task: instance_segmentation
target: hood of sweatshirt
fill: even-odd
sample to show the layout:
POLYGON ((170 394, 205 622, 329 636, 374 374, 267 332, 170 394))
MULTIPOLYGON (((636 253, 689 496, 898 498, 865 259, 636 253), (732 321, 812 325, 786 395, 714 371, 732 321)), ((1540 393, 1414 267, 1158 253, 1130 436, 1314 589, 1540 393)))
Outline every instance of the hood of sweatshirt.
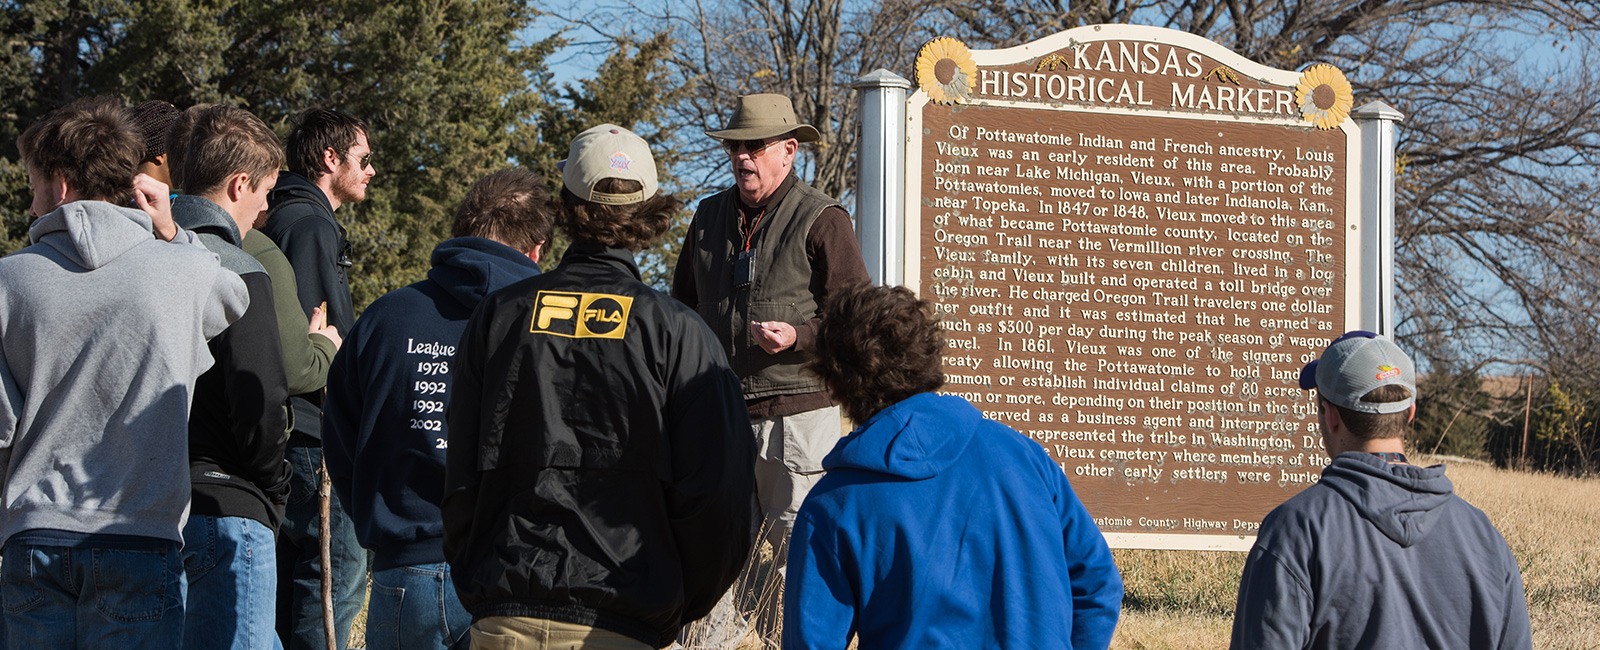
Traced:
POLYGON ((141 210, 121 207, 107 202, 86 200, 65 204, 34 222, 29 229, 30 242, 46 244, 85 269, 96 269, 108 264, 133 248, 154 238, 152 222, 149 216, 141 210))
POLYGON ((289 171, 279 171, 276 184, 268 196, 269 205, 276 207, 291 201, 309 201, 320 205, 327 214, 332 214, 333 210, 326 194, 310 180, 303 176, 289 171))
POLYGON ((174 221, 182 228, 196 233, 203 244, 218 255, 223 266, 236 273, 265 272, 265 268, 254 258, 240 248, 242 240, 237 224, 226 210, 211 200, 197 196, 185 195, 172 198, 172 212, 174 221))
POLYGON ((1351 503, 1357 511, 1387 537, 1406 548, 1427 537, 1453 493, 1453 486, 1445 474, 1445 465, 1426 467, 1391 464, 1372 454, 1348 452, 1339 455, 1323 473, 1320 482, 1351 503))
POLYGON ((979 411, 963 398, 933 393, 921 393, 882 410, 839 442, 823 461, 824 469, 852 468, 916 480, 932 478, 958 460, 984 420, 979 411))
POLYGON ((475 237, 460 237, 439 243, 432 253, 428 278, 439 286, 453 298, 469 310, 473 309, 491 292, 539 273, 539 266, 525 254, 493 240, 475 237))

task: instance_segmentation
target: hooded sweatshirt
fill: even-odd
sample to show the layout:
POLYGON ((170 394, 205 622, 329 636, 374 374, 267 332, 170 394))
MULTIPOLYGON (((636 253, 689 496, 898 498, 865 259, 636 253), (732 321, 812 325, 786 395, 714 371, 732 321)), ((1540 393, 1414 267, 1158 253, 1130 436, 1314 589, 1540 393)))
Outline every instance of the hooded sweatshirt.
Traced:
POLYGON ((1529 621, 1519 568, 1505 541, 1483 513, 1454 494, 1443 465, 1424 467, 1388 463, 1373 454, 1350 452, 1337 456, 1318 482, 1278 507, 1265 518, 1242 575, 1232 639, 1232 648, 1425 648, 1446 649, 1531 648, 1529 621))
POLYGON ((525 254, 490 239, 467 237, 448 240, 435 247, 428 279, 388 293, 367 307, 335 358, 329 374, 329 390, 324 406, 323 437, 324 455, 333 484, 363 546, 374 551, 374 570, 444 562, 442 547, 443 526, 440 513, 448 438, 444 409, 449 394, 453 356, 469 316, 487 294, 538 273, 538 266, 525 254))
MULTIPOLYGON (((334 218, 331 203, 321 189, 306 177, 287 171, 279 172, 276 185, 269 194, 270 216, 260 230, 276 243, 296 273, 299 304, 307 316, 323 302, 327 302, 328 322, 343 335, 349 332, 356 318, 346 270, 352 265, 346 231, 334 218)), ((320 440, 321 397, 320 390, 296 395, 292 400, 295 431, 320 440)))
POLYGON ((284 405, 288 396, 271 279, 258 261, 240 248, 240 236, 234 219, 218 204, 199 196, 181 196, 173 199, 172 215, 179 226, 198 234, 201 241, 221 258, 223 266, 239 274, 249 291, 250 305, 241 318, 207 343, 216 363, 197 380, 195 404, 188 423, 191 482, 193 486, 193 514, 220 517, 247 517, 276 531, 288 496, 289 467, 283 459, 287 440, 284 405))
POLYGON ((978 410, 959 397, 924 392, 881 411, 841 441, 822 463, 828 472, 810 492, 797 517, 789 552, 783 629, 785 648, 846 648, 854 632, 863 648, 1107 648, 1119 615, 1124 589, 1106 542, 1059 467, 1037 443, 1005 425, 982 417, 978 410))
POLYGON ((170 243, 153 238, 150 218, 144 212, 97 201, 78 201, 63 206, 36 221, 29 229, 31 245, 0 260, 0 455, 0 545, 19 532, 39 529, 79 533, 140 536, 180 542, 190 502, 186 428, 196 377, 213 363, 205 342, 243 314, 249 303, 245 284, 185 231, 170 243))

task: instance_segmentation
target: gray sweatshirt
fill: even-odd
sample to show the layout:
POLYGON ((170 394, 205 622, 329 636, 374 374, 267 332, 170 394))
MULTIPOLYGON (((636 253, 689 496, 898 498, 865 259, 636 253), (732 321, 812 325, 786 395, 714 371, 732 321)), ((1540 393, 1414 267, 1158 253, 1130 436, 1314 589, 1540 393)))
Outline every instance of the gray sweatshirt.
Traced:
POLYGON ((1515 559, 1501 535, 1483 513, 1455 495, 1442 465, 1423 467, 1388 463, 1372 454, 1351 452, 1339 455, 1324 472, 1320 481, 1277 508, 1265 519, 1242 575, 1231 648, 1314 649, 1375 648, 1458 650, 1531 648, 1530 625, 1520 572, 1515 559))
POLYGON ((249 303, 244 283, 186 230, 170 243, 153 238, 151 220, 144 212, 97 201, 78 201, 63 206, 36 221, 29 230, 31 245, 0 260, 0 465, 0 545, 15 534, 33 529, 139 536, 180 541, 190 499, 186 425, 195 379, 213 363, 205 342, 243 314, 249 303))

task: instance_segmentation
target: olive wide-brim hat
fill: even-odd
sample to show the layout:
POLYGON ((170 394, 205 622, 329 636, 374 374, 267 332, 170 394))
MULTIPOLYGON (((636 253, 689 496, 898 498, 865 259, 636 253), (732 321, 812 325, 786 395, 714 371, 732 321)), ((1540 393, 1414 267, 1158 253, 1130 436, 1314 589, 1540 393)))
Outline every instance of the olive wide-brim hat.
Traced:
POLYGON ((749 140, 764 139, 793 132, 793 137, 800 142, 815 142, 820 140, 820 134, 813 126, 799 122, 790 99, 784 95, 774 94, 754 94, 739 97, 732 116, 722 130, 706 131, 707 136, 720 140, 749 140))

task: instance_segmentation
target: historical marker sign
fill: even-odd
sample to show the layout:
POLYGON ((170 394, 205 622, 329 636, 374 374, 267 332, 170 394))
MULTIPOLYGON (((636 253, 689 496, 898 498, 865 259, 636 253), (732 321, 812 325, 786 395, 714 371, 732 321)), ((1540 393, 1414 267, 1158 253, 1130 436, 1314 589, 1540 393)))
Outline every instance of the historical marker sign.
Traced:
POLYGON ((939 305, 947 325, 946 392, 964 396, 989 416, 1032 436, 1057 460, 1113 545, 1158 548, 1247 548, 1264 514, 1317 479, 1324 464, 1313 403, 1297 385, 1298 370, 1355 319, 1359 140, 1348 118, 1352 91, 1339 70, 1323 65, 1300 72, 1266 69, 1196 36, 1159 28, 1099 26, 1076 29, 1013 49, 973 52, 951 38, 930 42, 918 58, 917 91, 908 99, 906 282, 939 305))

